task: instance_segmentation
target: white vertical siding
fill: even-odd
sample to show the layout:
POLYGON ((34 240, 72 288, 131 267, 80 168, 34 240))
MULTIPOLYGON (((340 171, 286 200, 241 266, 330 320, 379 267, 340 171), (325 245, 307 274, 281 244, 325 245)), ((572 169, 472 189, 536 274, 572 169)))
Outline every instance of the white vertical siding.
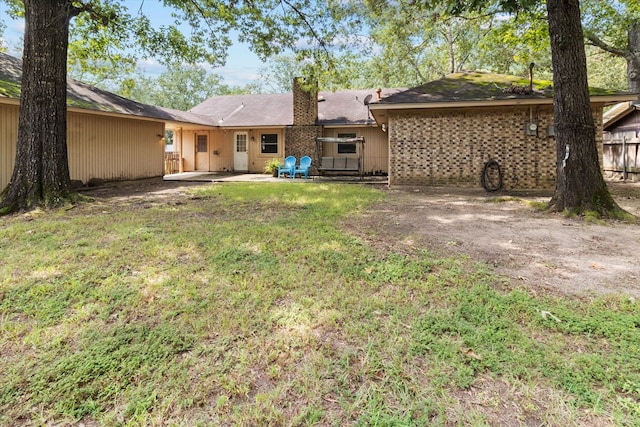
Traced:
MULTIPOLYGON (((68 112, 68 137, 67 141, 69 164, 71 178, 85 182, 94 177, 110 180, 136 179, 163 175, 164 149, 162 137, 164 133, 164 123, 132 118, 122 118, 74 112, 68 112)), ((0 190, 8 185, 15 162, 15 146, 17 138, 18 114, 18 106, 0 104, 0 190)))
POLYGON ((249 131, 249 171, 252 173, 263 173, 265 166, 269 160, 275 158, 284 159, 284 131, 281 129, 270 128, 272 129, 254 129, 249 131), (277 134, 278 144, 277 153, 269 153, 263 154, 261 151, 261 136, 264 134, 277 134), (254 141, 251 141, 251 137, 253 137, 254 141))
MULTIPOLYGON (((358 137, 364 137, 365 141, 364 154, 364 173, 388 172, 388 162, 389 158, 387 133, 382 131, 379 127, 358 127, 348 128, 344 128, 325 128, 323 133, 325 137, 338 137, 338 134, 353 133, 358 137)), ((333 143, 325 143, 323 148, 325 156, 352 157, 356 157, 360 154, 337 154, 337 144, 333 143)), ((356 147, 359 151, 359 146, 356 147)))
POLYGON ((19 109, 17 105, 8 105, 0 104, 0 192, 9 184, 15 161, 15 155, 17 135, 18 117, 19 109))
POLYGON ((253 129, 241 128, 228 128, 222 129, 182 130, 181 156, 183 160, 184 171, 195 171, 195 134, 208 134, 209 154, 209 170, 215 172, 232 171, 234 166, 234 133, 239 132, 246 132, 248 137, 248 168, 250 173, 263 173, 265 164, 272 158, 284 158, 284 132, 282 128, 257 128, 253 129), (278 153, 268 154, 262 154, 260 143, 262 134, 278 134, 278 153))
POLYGON ((211 151, 212 161, 211 160, 212 169, 210 170, 217 172, 233 170, 233 153, 234 151, 233 130, 214 130, 210 132, 212 136, 211 140, 212 146, 212 153, 211 151), (218 154, 214 154, 213 150, 216 150, 218 154))
POLYGON ((68 150, 70 174, 72 179, 78 179, 84 182, 94 177, 112 180, 134 179, 158 176, 162 176, 163 172, 164 154, 163 138, 164 132, 164 123, 144 120, 131 119, 70 112, 68 116, 68 150))

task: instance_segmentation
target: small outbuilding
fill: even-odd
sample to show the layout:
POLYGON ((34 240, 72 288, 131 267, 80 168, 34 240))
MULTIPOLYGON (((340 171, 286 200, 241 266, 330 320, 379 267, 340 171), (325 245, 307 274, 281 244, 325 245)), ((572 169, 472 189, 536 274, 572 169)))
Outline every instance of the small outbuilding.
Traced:
POLYGON ((640 102, 636 100, 617 104, 605 112, 603 127, 604 131, 603 142, 603 168, 605 173, 612 177, 634 181, 640 181, 640 102))

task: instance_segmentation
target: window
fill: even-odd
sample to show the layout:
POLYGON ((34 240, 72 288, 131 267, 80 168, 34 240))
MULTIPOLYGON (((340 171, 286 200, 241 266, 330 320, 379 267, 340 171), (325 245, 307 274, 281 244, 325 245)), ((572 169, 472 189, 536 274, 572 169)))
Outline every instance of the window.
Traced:
POLYGON ((247 134, 245 133, 240 133, 235 135, 236 140, 235 149, 236 147, 236 152, 242 153, 246 153, 247 151, 247 134))
POLYGON ((202 153, 206 152, 208 151, 207 144, 207 135, 197 135, 197 152, 202 153))
MULTIPOLYGON (((338 148, 337 146, 338 153, 343 154, 354 154, 357 152, 355 143, 338 143, 338 148)), ((339 133, 337 138, 355 138, 357 134, 353 133, 339 133)))
POLYGON ((173 145, 174 132, 171 130, 167 129, 166 131, 165 129, 165 144, 168 145, 173 145))
POLYGON ((273 154, 278 153, 278 134, 261 134, 261 153, 266 154, 273 154))

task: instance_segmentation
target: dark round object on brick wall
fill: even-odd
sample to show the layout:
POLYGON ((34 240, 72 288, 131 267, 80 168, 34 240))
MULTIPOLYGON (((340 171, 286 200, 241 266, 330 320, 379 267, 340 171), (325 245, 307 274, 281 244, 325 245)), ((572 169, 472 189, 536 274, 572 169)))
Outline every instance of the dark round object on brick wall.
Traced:
POLYGON ((497 191, 501 189, 503 185, 503 179, 501 167, 497 161, 493 159, 491 159, 484 164, 481 180, 481 184, 486 191, 493 192, 497 191))

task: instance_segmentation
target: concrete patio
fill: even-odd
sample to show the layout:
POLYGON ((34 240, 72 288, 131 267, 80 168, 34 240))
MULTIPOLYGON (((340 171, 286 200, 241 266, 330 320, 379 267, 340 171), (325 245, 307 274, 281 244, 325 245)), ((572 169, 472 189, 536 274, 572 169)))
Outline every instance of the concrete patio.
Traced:
POLYGON ((296 177, 295 179, 285 178, 279 178, 266 174, 237 173, 231 172, 212 172, 196 171, 194 172, 186 172, 166 175, 162 178, 166 181, 187 181, 210 182, 330 182, 380 184, 385 184, 389 181, 386 176, 366 176, 361 179, 359 176, 343 176, 335 175, 331 176, 325 175, 321 176, 317 175, 311 176, 307 179, 296 177))

